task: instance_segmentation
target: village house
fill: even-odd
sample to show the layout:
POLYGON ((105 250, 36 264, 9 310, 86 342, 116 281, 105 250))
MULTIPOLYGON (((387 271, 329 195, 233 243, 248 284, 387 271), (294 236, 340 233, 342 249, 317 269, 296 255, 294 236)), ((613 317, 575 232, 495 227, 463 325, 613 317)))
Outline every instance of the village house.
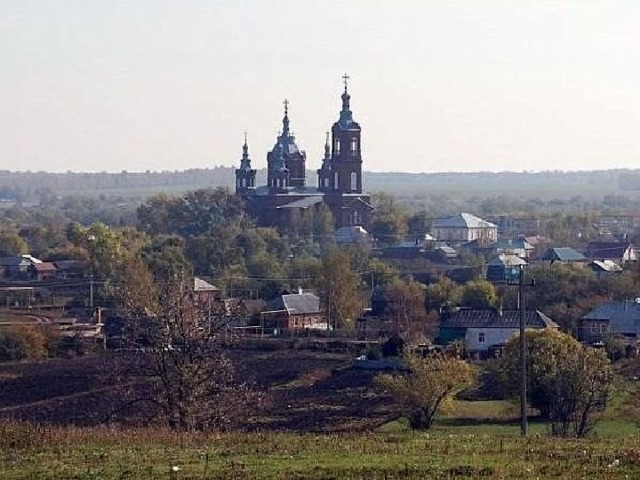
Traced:
POLYGON ((497 226, 494 224, 468 213, 462 213, 452 216, 435 219, 432 225, 433 236, 439 240, 451 243, 463 243, 477 241, 482 244, 487 245, 497 241, 497 226))
POLYGON ((628 262, 632 262, 637 260, 636 252, 633 246, 630 242, 590 242, 587 247, 586 255, 589 259, 596 260, 611 260, 623 264, 628 262))
POLYGON ((312 330, 328 330, 328 325, 327 318, 320 306, 320 300, 318 296, 312 293, 302 293, 282 295, 268 305, 269 310, 261 312, 261 327, 266 330, 273 331, 276 335, 285 332, 290 332, 312 330))
MULTIPOLYGON (((520 314, 519 310, 503 310, 499 309, 481 310, 460 309, 441 314, 438 342, 442 344, 448 344, 457 340, 463 341, 470 352, 486 352, 490 349, 503 345, 519 332, 520 314)), ((537 310, 525 311, 525 325, 527 329, 543 329, 550 328, 557 329, 558 325, 550 318, 537 310)))
POLYGON ((527 262, 515 254, 501 254, 486 265, 487 267, 486 279, 491 282, 508 282, 517 281, 520 274, 520 270, 526 266, 527 262))
POLYGON ((583 316, 580 320, 578 331, 578 339, 583 342, 594 343, 600 342, 608 335, 617 335, 622 336, 634 341, 637 339, 640 332, 640 298, 635 300, 611 301, 605 303, 583 316))
POLYGON ((540 258, 540 260, 552 263, 560 263, 585 264, 588 260, 583 254, 570 247, 555 247, 547 250, 540 258))

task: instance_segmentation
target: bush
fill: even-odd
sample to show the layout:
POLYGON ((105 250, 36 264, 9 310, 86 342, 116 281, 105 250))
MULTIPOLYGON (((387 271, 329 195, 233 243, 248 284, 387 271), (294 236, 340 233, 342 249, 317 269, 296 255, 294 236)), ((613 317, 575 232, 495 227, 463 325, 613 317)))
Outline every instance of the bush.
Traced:
POLYGON ((0 361, 11 361, 27 359, 31 359, 46 358, 48 353, 48 340, 42 327, 34 325, 15 325, 0 331, 0 361))

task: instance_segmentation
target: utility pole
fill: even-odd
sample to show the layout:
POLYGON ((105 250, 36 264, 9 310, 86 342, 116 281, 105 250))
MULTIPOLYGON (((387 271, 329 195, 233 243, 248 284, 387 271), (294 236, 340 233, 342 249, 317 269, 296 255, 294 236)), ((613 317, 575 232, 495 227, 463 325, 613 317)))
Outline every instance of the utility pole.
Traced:
POLYGON ((94 275, 92 274, 90 275, 89 276, 90 296, 90 307, 93 314, 94 302, 94 275))
POLYGON ((518 302, 519 324, 519 344, 520 378, 521 382, 520 389, 520 414, 521 436, 526 437, 528 433, 527 412, 526 413, 527 403, 527 367, 526 334, 526 316, 525 293, 525 287, 532 287, 536 284, 533 278, 527 283, 525 280, 525 265, 520 265, 518 274, 518 283, 511 283, 508 279, 506 284, 510 286, 518 285, 518 302))
POLYGON ((521 383, 520 402, 521 430, 521 436, 526 437, 528 432, 527 416, 526 412, 527 404, 527 376, 526 353, 526 338, 525 334, 526 330, 525 319, 526 314, 524 289, 525 285, 525 272, 524 265, 521 265, 519 274, 518 293, 519 306, 520 354, 521 383))

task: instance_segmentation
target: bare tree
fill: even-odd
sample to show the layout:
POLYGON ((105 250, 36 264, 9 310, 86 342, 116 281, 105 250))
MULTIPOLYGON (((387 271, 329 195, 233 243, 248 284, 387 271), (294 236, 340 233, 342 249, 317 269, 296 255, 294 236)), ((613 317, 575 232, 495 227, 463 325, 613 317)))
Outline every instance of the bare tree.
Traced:
POLYGON ((122 412, 124 406, 139 412, 144 411, 148 419, 153 418, 180 430, 213 429, 225 429, 239 422, 261 398, 251 384, 239 380, 232 362, 224 355, 222 347, 227 323, 233 316, 233 311, 223 302, 197 297, 183 277, 159 286, 153 283, 147 270, 139 263, 133 262, 129 270, 129 276, 122 294, 123 308, 126 316, 122 333, 125 347, 117 358, 118 368, 114 370, 123 377, 120 384, 128 387, 121 390, 122 404, 115 413, 122 412))

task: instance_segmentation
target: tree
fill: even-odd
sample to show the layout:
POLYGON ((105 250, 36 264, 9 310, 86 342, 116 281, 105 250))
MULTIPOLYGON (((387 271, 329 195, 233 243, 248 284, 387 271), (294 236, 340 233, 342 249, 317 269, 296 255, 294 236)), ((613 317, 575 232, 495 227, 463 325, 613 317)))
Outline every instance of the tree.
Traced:
POLYGON ((5 230, 0 232, 0 255, 8 256, 19 255, 29 253, 29 247, 26 241, 15 232, 5 230))
POLYGON ((383 245, 392 245, 401 240, 407 231, 407 212, 401 207, 393 196, 385 193, 377 193, 372 196, 372 203, 374 207, 370 229, 370 233, 383 245))
POLYGON ((436 310, 449 307, 452 307, 459 304, 460 300, 460 287, 451 279, 443 276, 438 279, 438 281, 427 286, 426 297, 426 303, 429 310, 435 309, 436 310))
POLYGON ((351 267, 350 253, 345 250, 333 249, 323 259, 318 285, 322 304, 327 314, 329 324, 335 328, 354 329, 356 318, 362 309, 363 303, 360 291, 360 277, 351 267))
MULTIPOLYGON (((591 430, 596 420, 596 413, 605 407, 613 378, 612 366, 604 351, 584 346, 572 337, 553 329, 531 330, 526 331, 527 349, 528 399, 531 405, 539 410, 542 416, 550 421, 553 435, 583 437, 591 430)), ((505 386, 515 394, 520 381, 519 340, 516 336, 508 342, 500 364, 503 374, 505 386)))
POLYGON ((390 374, 384 374, 376 377, 376 384, 383 389, 391 393, 394 398, 406 411, 412 429, 425 430, 430 428, 438 412, 450 406, 449 402, 454 394, 472 384, 474 377, 472 368, 469 364, 461 360, 441 355, 430 355, 425 357, 415 354, 405 354, 403 358, 408 370, 406 373, 390 374))
POLYGON ((473 280, 463 285, 461 289, 461 293, 460 304, 466 307, 479 310, 488 309, 496 306, 498 300, 496 288, 492 283, 485 280, 473 280))
POLYGON ((427 314, 425 308, 425 286, 415 281, 398 280, 391 281, 385 288, 385 295, 387 299, 386 315, 393 321, 397 333, 407 340, 412 336, 416 336, 424 338, 426 336, 432 337, 435 330, 432 325, 427 325, 427 314))
POLYGON ((41 326, 33 325, 14 325, 0 331, 0 361, 7 361, 43 358, 47 357, 47 338, 44 330, 41 326))
POLYGON ((192 292, 184 278, 158 285, 140 260, 134 261, 125 274, 126 286, 121 292, 121 298, 127 318, 123 332, 127 353, 119 357, 117 372, 126 376, 129 382, 117 382, 121 385, 134 385, 121 393, 124 402, 113 415, 134 404, 142 404, 149 420, 157 419, 175 429, 184 431, 224 429, 240 421, 248 412, 249 405, 258 403, 260 397, 251 385, 238 379, 233 364, 223 353, 221 343, 225 326, 233 316, 224 302, 201 299, 192 292))

